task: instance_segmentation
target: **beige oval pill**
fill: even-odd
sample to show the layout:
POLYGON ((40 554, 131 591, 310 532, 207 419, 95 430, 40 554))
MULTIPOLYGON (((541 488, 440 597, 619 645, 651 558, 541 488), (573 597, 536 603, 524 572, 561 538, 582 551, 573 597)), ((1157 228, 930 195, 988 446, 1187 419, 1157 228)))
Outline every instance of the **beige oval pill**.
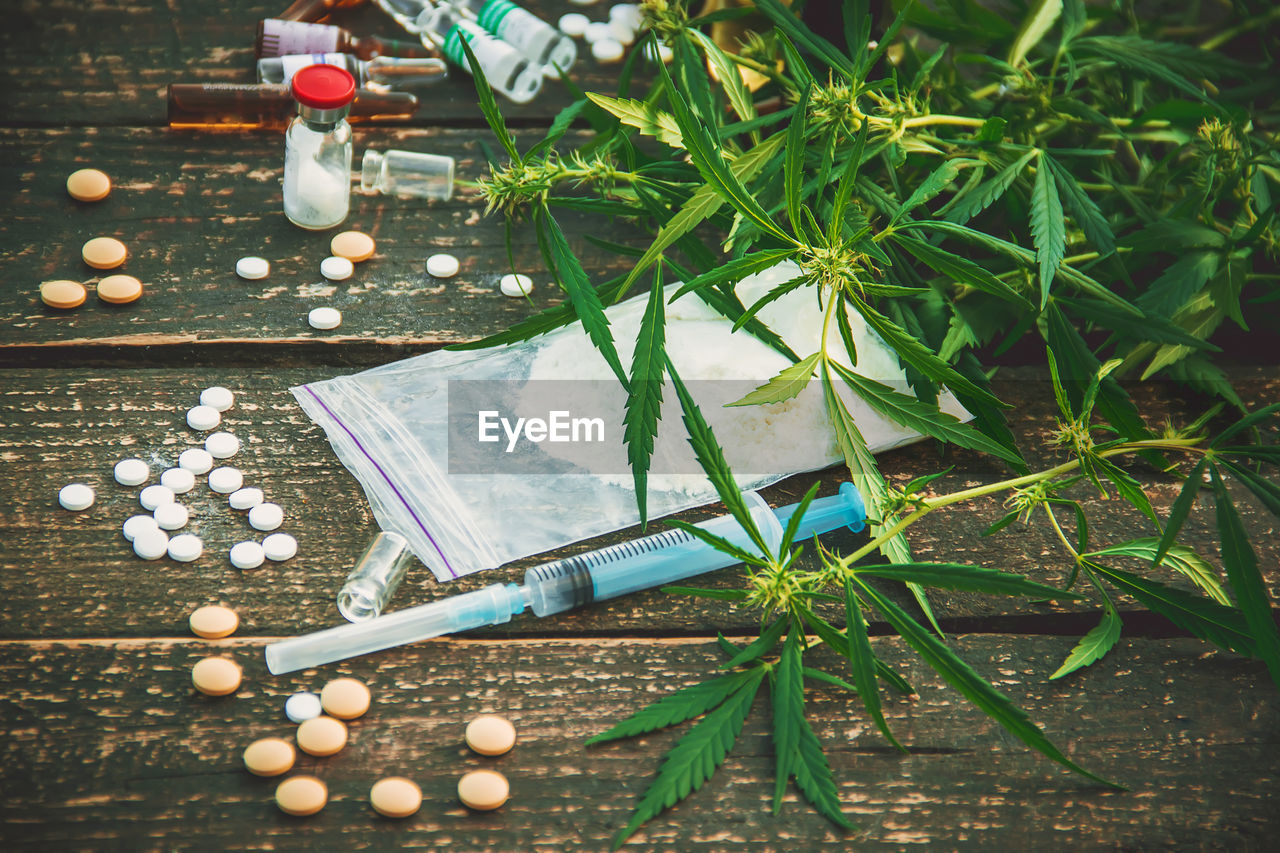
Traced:
POLYGON ((328 789, 322 781, 312 776, 295 776, 281 782, 276 790, 275 797, 278 807, 287 814, 298 816, 308 816, 318 812, 327 804, 328 789))
POLYGON ((493 756, 504 754, 512 749, 516 741, 516 731, 512 723, 502 717, 490 715, 474 718, 466 727, 464 737, 467 744, 472 750, 482 755, 493 756))
POLYGON ((346 258, 354 263, 362 262, 372 256, 375 250, 375 241, 366 234, 356 231, 345 231, 334 236, 331 240, 330 248, 332 255, 346 258))
POLYGON ((189 618, 189 624, 193 633, 202 638, 216 639, 226 637, 235 632, 238 627, 238 616, 235 611, 220 605, 207 605, 194 610, 189 618))
POLYGON ((85 263, 92 267, 99 269, 111 269, 119 266, 125 262, 127 255, 127 248, 120 240, 110 237, 97 237, 86 242, 82 248, 82 256, 85 263))
POLYGON ((395 818, 402 818, 410 816, 419 810, 422 800, 422 792, 418 785, 408 779, 401 777, 389 777, 380 780, 373 785, 370 791, 370 802, 375 811, 386 817, 395 818))
POLYGON ((502 774, 491 770, 477 770, 466 774, 458 781, 458 795, 463 804, 471 809, 483 811, 496 809, 506 802, 509 796, 509 783, 502 774))
POLYGON ((143 294, 143 284, 135 277, 123 274, 116 274, 102 278, 96 287, 97 295, 102 301, 115 304, 125 304, 136 300, 143 294))
POLYGON ((350 678, 339 678, 326 683, 321 692, 321 703, 324 710, 333 717, 345 720, 355 719, 366 713, 370 706, 371 696, 369 689, 360 681, 350 678))
POLYGON ((43 302, 53 308, 66 309, 77 307, 85 301, 87 294, 83 285, 76 281, 64 280, 55 280, 42 283, 40 287, 40 297, 43 302))
POLYGON ((280 775, 292 768, 296 759, 296 751, 292 745, 280 738, 263 738, 252 743, 244 750, 243 759, 246 768, 255 775, 267 777, 280 775))
POLYGON ((242 678, 241 668, 234 661, 221 657, 208 657, 198 662, 192 669, 192 681, 197 690, 210 696, 221 696, 233 693, 239 688, 242 678))
POLYGON ((322 716, 305 721, 299 725, 295 736, 299 748, 310 755, 321 757, 333 755, 340 751, 347 743, 348 731, 344 723, 332 717, 322 716))
POLYGON ((109 177, 102 171, 90 168, 74 171, 67 179, 66 184, 68 193, 75 199, 81 201, 98 201, 106 197, 110 193, 111 185, 109 177))

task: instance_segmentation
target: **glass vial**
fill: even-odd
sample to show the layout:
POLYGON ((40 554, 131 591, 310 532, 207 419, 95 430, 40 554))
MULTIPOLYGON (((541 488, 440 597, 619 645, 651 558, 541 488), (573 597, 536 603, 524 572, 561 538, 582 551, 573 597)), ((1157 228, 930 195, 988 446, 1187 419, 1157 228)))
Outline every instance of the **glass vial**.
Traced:
POLYGON ((469 44, 487 80, 492 88, 516 103, 528 103, 540 92, 543 78, 541 67, 535 65, 512 46, 494 36, 445 2, 433 8, 427 5, 416 23, 422 34, 422 41, 433 44, 443 52, 446 58, 471 73, 471 69, 461 44, 464 39, 469 44))
POLYGON ((453 5, 471 12, 482 27, 514 47, 523 55, 557 77, 556 67, 568 71, 576 61, 577 49, 572 39, 529 11, 508 0, 452 0, 453 5))
MULTIPOLYGON (((173 128, 242 130, 267 128, 284 129, 296 112, 296 103, 289 85, 277 84, 229 84, 175 83, 168 86, 167 95, 168 125, 173 128)), ((413 94, 404 92, 376 92, 366 89, 357 89, 348 119, 350 123, 405 121, 418 110, 419 101, 413 94)))
POLYGON ((350 622, 359 622, 377 617, 385 607, 401 582, 413 557, 405 537, 393 532, 382 531, 373 539, 346 580, 337 598, 337 606, 342 616, 350 622))
POLYGON ((350 54, 333 52, 260 58, 257 62, 257 74, 259 82, 268 83, 288 84, 300 68, 315 64, 325 64, 343 68, 353 75, 359 85, 379 90, 418 91, 435 85, 448 77, 448 68, 443 60, 435 58, 376 57, 371 60, 361 60, 350 54))
POLYGON ((363 156, 361 174, 361 188, 365 191, 405 197, 419 197, 437 200, 449 200, 453 191, 455 162, 453 157, 390 149, 384 152, 368 149, 363 156))
POLYGON ((345 220, 349 209, 351 164, 353 152, 352 131, 346 119, 355 93, 355 79, 344 69, 329 65, 312 65, 302 69, 292 79, 292 91, 298 105, 297 114, 286 129, 283 192, 284 213, 289 220, 300 227, 316 230, 331 228, 345 220))
POLYGON ((438 51, 419 42, 385 39, 372 36, 357 38, 348 30, 332 25, 274 19, 264 19, 259 22, 255 44, 255 57, 335 52, 350 53, 367 60, 375 56, 438 57, 438 51))

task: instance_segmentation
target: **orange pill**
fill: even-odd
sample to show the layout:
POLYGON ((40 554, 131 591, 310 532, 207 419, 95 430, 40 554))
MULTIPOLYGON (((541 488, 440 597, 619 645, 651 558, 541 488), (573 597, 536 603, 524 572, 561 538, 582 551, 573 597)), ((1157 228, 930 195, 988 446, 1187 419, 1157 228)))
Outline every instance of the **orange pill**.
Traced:
POLYGON ((238 616, 235 611, 220 605, 206 605, 195 610, 189 617, 189 624, 193 633, 203 638, 215 639, 230 636, 238 628, 238 616))
POLYGON ((344 720, 350 720, 360 717, 370 708, 371 694, 367 686, 357 680, 350 678, 339 678, 326 683, 321 692, 321 702, 325 712, 334 717, 344 720))
POLYGON ((508 780, 499 772, 488 770, 476 770, 466 774, 459 780, 457 788, 459 798, 464 805, 474 810, 485 811, 497 809, 507 801, 510 792, 508 780))
POLYGON ((68 193, 76 200, 89 202, 101 200, 109 194, 111 187, 110 178, 100 170, 89 168, 74 171, 67 179, 66 184, 68 193))
POLYGON ((326 757, 337 753, 347 744, 348 732, 346 725, 339 720, 325 715, 304 721, 298 728, 295 737, 298 747, 308 754, 319 757, 326 757))
POLYGON ((255 775, 268 777, 281 775, 291 769, 296 759, 296 753, 292 745, 280 738, 264 738, 250 744, 243 753, 243 760, 246 768, 255 775))
POLYGON ((135 277, 123 274, 116 274, 101 279, 97 286, 97 295, 103 301, 115 304, 123 304, 137 300, 143 293, 143 284, 135 277))
POLYGON ((370 801, 373 808, 381 815, 391 818, 404 818, 416 813, 420 808, 422 800, 422 792, 418 785, 408 779, 401 777, 389 777, 380 780, 373 785, 370 792, 370 801))
POLYGON ((119 266, 125 262, 127 255, 127 248, 120 240, 110 237, 97 237, 86 242, 82 248, 82 256, 85 263, 96 269, 111 269, 119 266))
POLYGON ((308 816, 319 812, 327 802, 327 786, 320 780, 311 776, 295 776, 281 782, 276 791, 275 797, 278 807, 287 814, 295 816, 308 816))
POLYGON ((86 298, 86 290, 83 285, 78 282, 67 280, 55 280, 42 283, 40 287, 40 295, 43 302, 51 307, 61 309, 70 309, 83 304, 86 298))
POLYGON ((346 258, 354 263, 362 262, 372 256, 375 250, 375 241, 366 234, 356 231, 345 231, 334 236, 331 240, 330 248, 333 255, 346 258))
POLYGON ((208 657, 198 662, 192 669, 192 681, 197 690, 211 696, 224 696, 235 692, 240 686, 242 678, 241 668, 234 662, 226 658, 218 657, 208 657))
POLYGON ((464 737, 466 742, 471 749, 481 755, 494 756, 501 755, 511 750, 516 743, 516 731, 512 723, 504 718, 492 715, 485 715, 473 719, 466 727, 464 737))

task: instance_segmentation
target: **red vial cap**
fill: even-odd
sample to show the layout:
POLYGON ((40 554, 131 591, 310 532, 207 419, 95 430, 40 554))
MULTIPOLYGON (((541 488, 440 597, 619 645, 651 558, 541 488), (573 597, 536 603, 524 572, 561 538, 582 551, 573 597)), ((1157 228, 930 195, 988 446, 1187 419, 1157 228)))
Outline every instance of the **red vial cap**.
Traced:
POLYGON ((320 64, 305 67, 296 72, 292 79, 292 92, 295 99, 303 105, 317 109, 329 110, 344 107, 353 101, 356 87, 354 77, 346 70, 336 66, 320 64))

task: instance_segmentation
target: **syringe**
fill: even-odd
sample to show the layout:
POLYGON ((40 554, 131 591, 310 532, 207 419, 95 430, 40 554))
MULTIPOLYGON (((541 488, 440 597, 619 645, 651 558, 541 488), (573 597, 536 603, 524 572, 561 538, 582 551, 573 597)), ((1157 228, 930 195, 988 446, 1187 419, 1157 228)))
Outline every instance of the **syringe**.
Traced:
MULTIPOLYGON (((522 584, 498 583, 470 592, 356 623, 343 625, 268 645, 265 651, 268 670, 274 674, 291 672, 460 631, 504 623, 528 608, 541 617, 647 588, 660 586, 734 564, 739 561, 685 531, 675 529, 551 562, 526 570, 522 584)), ((795 541, 843 527, 859 531, 865 526, 865 508, 860 495, 850 483, 843 483, 837 495, 812 501, 797 526, 795 541)), ((755 492, 743 494, 755 522, 770 549, 776 549, 799 503, 773 510, 755 492)), ((733 515, 724 515, 695 525, 749 553, 761 553, 733 515)))

